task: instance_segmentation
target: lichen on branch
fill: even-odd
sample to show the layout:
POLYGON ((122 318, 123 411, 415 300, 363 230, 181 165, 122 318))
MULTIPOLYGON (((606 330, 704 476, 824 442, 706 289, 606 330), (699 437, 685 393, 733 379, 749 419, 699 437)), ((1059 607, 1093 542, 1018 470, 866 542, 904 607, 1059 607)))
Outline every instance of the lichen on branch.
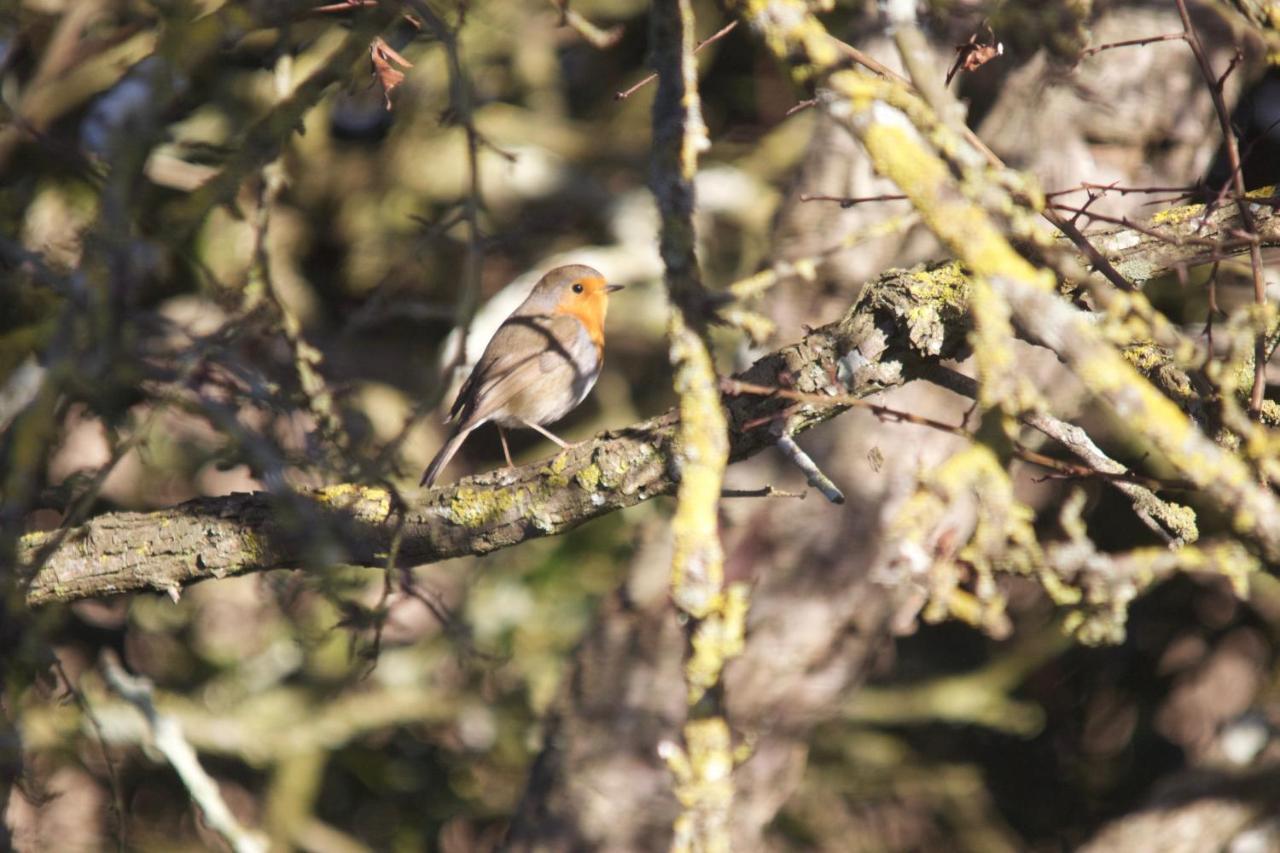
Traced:
POLYGON ((653 139, 651 186, 661 219, 660 244, 670 305, 668 336, 674 387, 679 396, 679 436, 673 460, 678 471, 677 504, 672 522, 673 549, 670 591, 676 607, 688 617, 685 674, 689 707, 683 745, 668 744, 666 758, 676 777, 676 795, 684 809, 676 822, 672 850, 728 851, 733 759, 728 723, 710 692, 718 685, 726 661, 742 651, 748 597, 744 588, 724 590, 724 557, 719 535, 719 502, 730 449, 727 418, 721 404, 719 383, 707 333, 713 302, 703 286, 696 250, 694 181, 700 152, 710 145, 698 97, 693 14, 691 0, 658 0, 651 15, 652 64, 659 79, 652 113, 653 139))
POLYGON ((1057 353, 1093 397, 1107 406, 1123 432, 1140 446, 1153 451, 1181 477, 1205 493, 1229 520, 1235 532, 1254 544, 1267 562, 1280 562, 1280 501, 1259 479, 1256 467, 1218 443, 1130 364, 1094 320, 1057 294, 1052 274, 1033 265, 1013 248, 1009 235, 1028 236, 1027 216, 1037 212, 1027 205, 1037 194, 1010 192, 1019 183, 1003 173, 993 177, 977 166, 983 159, 970 142, 938 119, 930 108, 900 82, 837 66, 826 49, 816 49, 822 26, 803 3, 775 0, 742 5, 739 10, 801 86, 819 78, 827 91, 820 101, 828 113, 862 141, 877 172, 897 183, 930 228, 967 268, 977 283, 973 305, 979 331, 974 345, 988 350, 979 357, 980 373, 998 384, 981 398, 1019 412, 1027 401, 1007 398, 1018 389, 1005 381, 1012 335, 1002 335, 999 319, 1004 307, 1032 339, 1057 353))

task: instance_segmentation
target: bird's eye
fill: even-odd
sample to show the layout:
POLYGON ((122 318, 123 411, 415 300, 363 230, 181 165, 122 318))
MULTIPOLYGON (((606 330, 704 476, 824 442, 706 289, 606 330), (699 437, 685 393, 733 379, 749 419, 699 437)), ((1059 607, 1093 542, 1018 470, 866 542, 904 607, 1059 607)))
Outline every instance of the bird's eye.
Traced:
POLYGON ((580 294, 584 292, 584 287, 582 283, 575 283, 572 287, 573 293, 580 294))

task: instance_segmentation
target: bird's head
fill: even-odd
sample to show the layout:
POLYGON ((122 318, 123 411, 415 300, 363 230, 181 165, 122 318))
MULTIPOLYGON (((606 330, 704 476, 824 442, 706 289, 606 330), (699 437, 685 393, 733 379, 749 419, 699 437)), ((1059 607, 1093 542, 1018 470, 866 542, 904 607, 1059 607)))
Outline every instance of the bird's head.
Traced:
POLYGON ((622 285, 609 284, 598 271, 588 266, 575 264, 558 267, 545 274, 539 281, 522 307, 521 313, 565 314, 576 317, 581 320, 591 336, 599 343, 603 338, 603 330, 609 294, 622 289, 622 285))

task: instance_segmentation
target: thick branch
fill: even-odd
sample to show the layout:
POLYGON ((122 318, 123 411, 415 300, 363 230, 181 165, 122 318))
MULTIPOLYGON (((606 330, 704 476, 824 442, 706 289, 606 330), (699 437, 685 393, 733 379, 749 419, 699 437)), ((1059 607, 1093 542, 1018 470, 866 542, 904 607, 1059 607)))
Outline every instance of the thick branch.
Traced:
MULTIPOLYGON (((262 493, 198 499, 175 507, 144 513, 107 513, 66 532, 65 543, 41 563, 41 552, 57 539, 58 533, 34 533, 23 537, 18 557, 29 569, 26 602, 31 606, 145 589, 168 591, 205 579, 335 559, 368 566, 383 566, 395 526, 390 493, 378 488, 338 486, 298 497, 328 520, 341 554, 314 554, 314 535, 297 523, 297 503, 262 493)), ((672 412, 601 436, 549 461, 510 471, 490 472, 429 492, 406 511, 401 561, 410 564, 484 553, 572 529, 585 521, 675 490, 670 461, 676 426, 676 413, 672 412)), ((924 269, 891 271, 872 283, 843 318, 760 360, 741 378, 773 386, 786 376, 797 390, 824 394, 838 375, 852 394, 867 395, 925 375, 925 367, 962 353, 968 329, 969 280, 953 264, 924 269)), ((768 420, 788 406, 790 401, 747 396, 727 400, 732 460, 749 457, 775 442, 768 420)), ((828 419, 840 411, 804 408, 787 421, 796 433, 828 419)), ((1205 239, 1220 239, 1234 218, 1208 222, 1201 233, 1205 239)), ((1179 262, 1157 254, 1151 262, 1154 276, 1162 264, 1179 262)), ((1182 208, 1161 215, 1165 221, 1183 219, 1182 208)))
MULTIPOLYGON (((64 543, 41 564, 41 551, 57 540, 59 532, 30 533, 21 539, 20 558, 24 565, 39 565, 26 589, 29 606, 143 589, 170 591, 203 579, 324 562, 383 566, 396 523, 391 494, 379 488, 342 485, 286 498, 260 493, 203 498, 159 511, 107 513, 66 532, 64 543), (315 524, 322 522, 343 553, 315 553, 315 524)), ((405 511, 400 562, 414 564, 485 553, 532 539, 562 533, 599 516, 675 490, 672 463, 677 424, 674 411, 649 420, 607 433, 542 463, 483 474, 428 492, 405 511)), ((867 394, 904 382, 923 359, 952 357, 964 346, 966 285, 950 266, 934 271, 894 271, 872 285, 845 317, 764 358, 743 374, 742 378, 767 384, 789 375, 797 389, 821 393, 845 362, 858 364, 852 392, 867 394)), ((749 457, 775 442, 767 420, 790 405, 790 401, 744 396, 726 401, 733 460, 749 457)), ((838 407, 819 411, 807 409, 792 416, 794 431, 802 431, 839 413, 838 407)))
MULTIPOLYGON (((1093 245, 1128 281, 1140 287, 1173 269, 1212 261, 1220 257, 1223 248, 1233 253, 1248 253, 1250 240, 1228 236, 1242 234, 1245 226, 1238 206, 1225 204, 1208 211, 1202 203, 1169 209, 1142 226, 1115 225, 1104 230, 1090 231, 1088 236, 1093 245), (1223 240, 1229 241, 1232 245, 1221 247, 1223 240)), ((1260 248, 1280 247, 1280 210, 1273 203, 1253 205, 1253 224, 1260 248)), ((1249 193, 1261 203, 1273 197, 1275 188, 1268 187, 1249 193)))

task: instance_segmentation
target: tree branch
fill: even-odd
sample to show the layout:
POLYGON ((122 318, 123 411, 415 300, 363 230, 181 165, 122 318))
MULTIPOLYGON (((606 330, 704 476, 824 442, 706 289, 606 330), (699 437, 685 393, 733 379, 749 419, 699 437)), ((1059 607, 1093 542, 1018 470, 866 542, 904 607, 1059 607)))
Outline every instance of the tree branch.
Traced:
POLYGON ((742 652, 749 599, 745 584, 724 588, 724 555, 719 536, 719 504, 729 452, 728 428, 720 397, 718 378, 707 331, 714 301, 702 284, 696 248, 694 180, 700 152, 709 147, 708 132, 701 113, 694 48, 694 16, 691 0, 658 0, 651 13, 650 42, 658 86, 652 110, 653 147, 650 183, 661 218, 660 245, 670 306, 668 330, 669 351, 680 415, 676 467, 680 473, 677 508, 672 523, 671 597, 686 620, 685 678, 688 710, 681 744, 664 740, 657 748, 675 779, 675 794, 683 808, 674 823, 672 850, 728 850, 733 793, 731 734, 717 691, 726 661, 742 652))
MULTIPOLYGON (((204 579, 338 561, 384 567, 396 523, 395 497, 383 488, 341 485, 286 498, 259 493, 202 498, 158 511, 107 513, 64 531, 30 533, 22 537, 18 552, 28 607, 147 589, 169 592, 204 579), (314 554, 312 524, 325 521, 341 553, 314 554), (300 502, 314 511, 306 525, 298 523, 300 502)), ((675 490, 671 463, 676 430, 675 411, 600 436, 550 460, 516 469, 485 473, 430 491, 403 512, 404 529, 399 562, 411 565, 462 556, 483 554, 535 538, 562 533, 592 519, 675 490)), ((775 387, 783 376, 799 391, 829 394, 833 376, 841 377, 840 393, 864 396, 929 375, 931 366, 967 350, 969 281, 954 263, 909 270, 892 270, 873 281, 841 319, 811 332, 800 341, 762 358, 739 378, 775 387)), ((747 396, 727 399, 731 461, 745 459, 776 442, 768 422, 793 404, 787 400, 747 396)), ((1151 253, 1126 255, 1129 264, 1143 266, 1149 279, 1187 260, 1169 256, 1166 245, 1137 231, 1112 232, 1115 243, 1142 243, 1151 253)), ((837 415, 842 409, 805 407, 786 413, 793 435, 837 415)), ((1205 220, 1200 237, 1220 241, 1237 226, 1233 210, 1205 220)), ((1180 223, 1195 217, 1196 205, 1163 212, 1155 220, 1180 223)), ((1268 211, 1258 227, 1277 228, 1274 211, 1268 211)))
MULTIPOLYGON (((800 85, 824 76, 826 88, 818 98, 825 110, 860 140, 878 173, 896 182, 930 229, 973 272, 973 311, 978 335, 974 343, 983 405, 1018 414, 1038 406, 1037 393, 1017 368, 1017 357, 1010 348, 1012 318, 1039 343, 1056 352, 1092 395, 1115 415, 1117 424, 1140 446, 1153 451, 1177 473, 1213 500, 1239 534, 1259 547, 1266 560, 1280 563, 1280 501, 1243 459, 1215 442, 1142 375, 1106 337, 1096 318, 1072 306, 1055 291, 1053 274, 1035 266, 1015 250, 1009 235, 1039 243, 1047 241, 1034 223, 1035 187, 1007 171, 983 175, 984 155, 940 121, 930 108, 900 84, 841 67, 822 37, 826 31, 804 4, 791 0, 741 7, 740 11, 800 85)), ((1108 299, 1108 315, 1137 314, 1149 306, 1135 294, 1116 293, 1108 299)), ((1154 322, 1138 334, 1156 337, 1160 331, 1154 322)))
MULTIPOLYGON (((25 599, 29 606, 146 589, 173 591, 196 581, 271 569, 337 562, 383 567, 399 510, 405 516, 399 562, 410 565, 488 552, 571 529, 591 519, 676 490, 677 479, 672 470, 678 419, 674 411, 621 429, 609 431, 552 459, 515 469, 490 472, 428 491, 409 508, 397 510, 398 498, 384 488, 342 485, 284 497, 258 493, 202 498, 157 511, 106 513, 70 530, 32 533, 22 537, 18 553, 26 578, 25 599), (323 524, 342 553, 314 553, 315 524, 323 524)), ((895 270, 869 285, 844 317, 765 357, 740 376, 746 381, 773 384, 786 375, 797 390, 823 394, 835 376, 855 365, 846 393, 870 394, 905 382, 925 361, 960 356, 965 345, 967 283, 951 264, 928 269, 895 270)), ((782 399, 744 397, 725 400, 732 461, 747 458, 776 441, 767 421, 793 403, 782 399)), ((804 408, 788 413, 792 433, 799 433, 840 413, 842 407, 804 408)))

